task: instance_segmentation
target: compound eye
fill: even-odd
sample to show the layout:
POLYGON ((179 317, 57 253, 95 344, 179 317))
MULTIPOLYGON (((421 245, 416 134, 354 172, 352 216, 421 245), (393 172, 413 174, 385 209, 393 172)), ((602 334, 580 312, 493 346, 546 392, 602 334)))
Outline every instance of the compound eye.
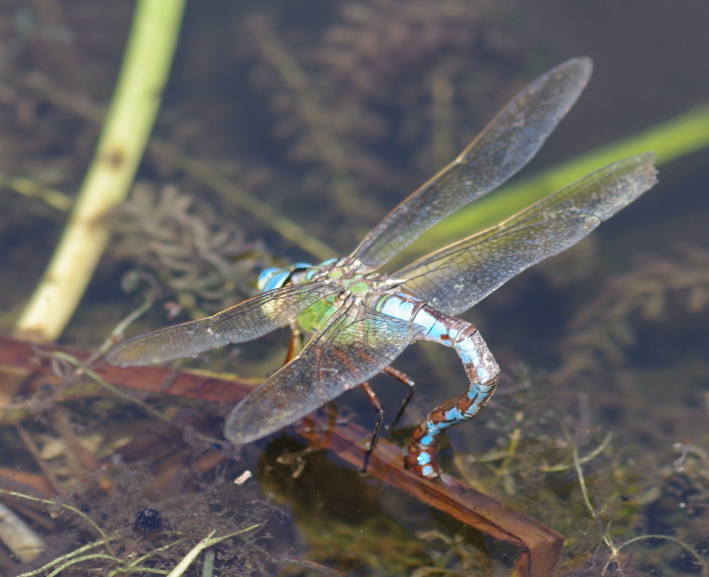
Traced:
POLYGON ((281 287, 286 281, 290 275, 290 270, 274 267, 272 268, 267 268, 260 273, 257 283, 258 289, 263 292, 281 287))

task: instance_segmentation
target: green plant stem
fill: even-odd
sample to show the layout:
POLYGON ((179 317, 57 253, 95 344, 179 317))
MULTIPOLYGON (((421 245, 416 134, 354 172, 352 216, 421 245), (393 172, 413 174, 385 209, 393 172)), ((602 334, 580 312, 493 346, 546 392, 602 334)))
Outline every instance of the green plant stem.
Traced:
POLYGON ((0 172, 0 185, 5 186, 20 194, 30 197, 38 198, 54 209, 65 212, 70 210, 73 204, 72 200, 68 196, 61 192, 52 188, 44 186, 28 178, 22 177, 8 177, 0 172))
POLYGON ((603 571, 603 575, 605 575, 610 563, 616 560, 619 550, 631 544, 638 542, 645 541, 666 540, 675 543, 686 550, 694 559, 695 563, 701 568, 701 573, 702 577, 709 577, 709 565, 699 553, 686 542, 676 537, 660 534, 653 534, 649 535, 644 535, 632 538, 613 549, 611 557, 604 567, 603 571))
POLYGON ((0 494, 41 503, 50 506, 56 506, 64 508, 74 513, 86 521, 101 537, 101 543, 105 546, 109 553, 113 556, 114 552, 110 544, 111 539, 109 539, 105 533, 87 514, 76 508, 65 503, 57 502, 9 490, 0 489, 0 494))
POLYGON ((197 543, 168 575, 168 577, 181 577, 202 551, 221 542, 239 535, 254 530, 262 525, 256 524, 249 527, 222 537, 213 537, 216 531, 212 531, 207 536, 197 543))
MULTIPOLYGON (((603 451, 608 445, 613 435, 609 432, 599 446, 586 456, 578 459, 578 464, 583 464, 593 459, 603 451)), ((563 471, 575 466, 575 464, 558 464, 560 465, 548 466, 542 466, 541 470, 545 472, 556 472, 563 471)))
MULTIPOLYGON (((75 558, 79 555, 91 549, 106 545, 102 540, 98 542, 93 542, 79 548, 64 555, 57 557, 41 567, 35 570, 17 575, 17 577, 33 577, 36 575, 45 574, 52 567, 66 560, 75 558)), ((110 558, 119 561, 116 557, 108 556, 110 558)))
POLYGON ((106 212, 123 201, 127 196, 152 129, 160 105, 162 93, 167 80, 179 31, 185 0, 138 0, 122 68, 93 161, 86 176, 73 211, 58 247, 39 285, 15 327, 15 336, 39 342, 51 342, 59 336, 71 317, 80 300, 109 239, 109 234, 99 221, 106 212))
POLYGON ((68 568, 76 564, 86 561, 98 559, 108 560, 114 562, 119 561, 117 558, 109 555, 101 554, 91 554, 81 557, 75 558, 69 561, 63 565, 59 567, 47 575, 47 577, 55 577, 63 571, 68 568))
POLYGON ((209 551, 205 553, 204 563, 203 566, 202 577, 213 577, 213 571, 214 561, 215 555, 213 551, 209 551))

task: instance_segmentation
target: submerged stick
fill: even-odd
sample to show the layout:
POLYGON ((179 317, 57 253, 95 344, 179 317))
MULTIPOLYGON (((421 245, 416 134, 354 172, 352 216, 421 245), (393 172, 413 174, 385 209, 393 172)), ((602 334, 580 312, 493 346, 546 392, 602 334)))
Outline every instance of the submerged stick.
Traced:
POLYGON ((39 285, 15 327, 15 335, 37 342, 51 342, 60 335, 81 299, 109 239, 109 234, 100 221, 104 214, 127 197, 154 123, 173 57, 185 0, 140 0, 137 5, 124 60, 110 107, 97 147, 94 159, 88 171, 71 216, 58 247, 39 285))

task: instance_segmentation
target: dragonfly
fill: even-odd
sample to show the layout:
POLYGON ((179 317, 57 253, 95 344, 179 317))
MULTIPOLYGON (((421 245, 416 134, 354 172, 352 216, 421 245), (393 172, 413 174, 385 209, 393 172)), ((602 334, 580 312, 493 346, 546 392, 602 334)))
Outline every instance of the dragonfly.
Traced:
POLYGON ((463 394, 434 408, 413 432, 404 461, 409 470, 431 480, 441 475, 436 448, 445 430, 477 416, 493 395, 501 370, 475 325, 457 317, 526 268, 573 245, 656 183, 653 153, 637 155, 609 165, 535 203, 497 225, 415 260, 391 274, 380 272, 381 267, 432 226, 469 203, 494 190, 528 163, 577 99, 589 80, 593 65, 589 58, 574 58, 554 68, 527 85, 452 162, 392 210, 347 257, 327 260, 317 265, 298 263, 286 268, 264 269, 258 280, 259 294, 212 316, 168 327, 123 341, 110 351, 105 360, 117 366, 149 365, 195 355, 222 346, 250 341, 286 325, 309 339, 301 351, 233 408, 225 423, 224 437, 236 445, 252 442, 284 428, 382 372, 395 370, 388 367, 413 341, 432 341, 454 349, 461 361, 470 384, 463 394))

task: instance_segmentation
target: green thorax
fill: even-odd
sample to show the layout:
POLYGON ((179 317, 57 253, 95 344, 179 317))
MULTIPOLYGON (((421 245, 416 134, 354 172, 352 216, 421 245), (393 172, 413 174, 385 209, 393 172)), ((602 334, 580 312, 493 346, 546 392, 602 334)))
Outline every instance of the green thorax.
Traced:
MULTIPOLYGON (((320 300, 301 313, 297 318, 297 322, 305 333, 311 333, 322 328, 330 317, 338 310, 341 300, 341 295, 335 294, 320 300)), ((342 279, 338 271, 332 271, 328 276, 337 282, 351 294, 361 298, 372 289, 371 284, 361 279, 363 275, 356 275, 352 278, 348 279, 342 279)))

